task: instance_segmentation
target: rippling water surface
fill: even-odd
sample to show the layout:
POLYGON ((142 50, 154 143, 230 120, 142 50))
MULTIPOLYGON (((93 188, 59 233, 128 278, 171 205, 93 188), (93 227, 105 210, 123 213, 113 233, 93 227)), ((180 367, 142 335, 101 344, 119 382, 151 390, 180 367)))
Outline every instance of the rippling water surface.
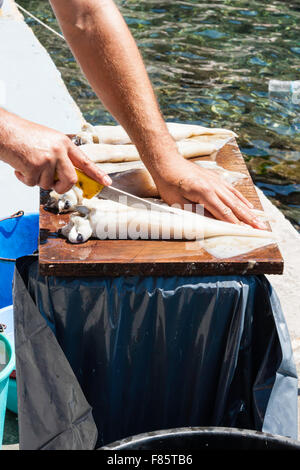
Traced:
MULTIPOLYGON (((138 44, 157 95, 165 119, 211 126, 228 127, 239 134, 239 144, 255 182, 299 229, 300 225, 300 104, 294 103, 291 96, 273 98, 268 95, 268 83, 270 79, 300 80, 300 2, 227 0, 208 2, 168 0, 118 0, 118 4, 138 44)), ((26 19, 37 36, 49 52, 61 72, 70 92, 78 104, 87 120, 92 123, 113 123, 113 119, 100 103, 83 76, 64 42, 38 25, 31 19, 26 19)), ((55 29, 59 29, 47 0, 21 0, 19 3, 55 29)))

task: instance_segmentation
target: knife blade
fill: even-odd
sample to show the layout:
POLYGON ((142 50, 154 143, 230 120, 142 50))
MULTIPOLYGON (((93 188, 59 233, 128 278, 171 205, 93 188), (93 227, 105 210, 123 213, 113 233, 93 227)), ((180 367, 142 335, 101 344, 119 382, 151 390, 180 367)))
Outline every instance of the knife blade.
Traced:
POLYGON ((173 214, 177 214, 184 211, 181 209, 173 208, 169 206, 161 205, 153 202, 133 195, 129 193, 111 186, 105 186, 91 178, 79 169, 75 167, 78 179, 76 186, 82 190, 84 198, 90 199, 95 196, 123 204, 130 207, 140 205, 149 210, 172 213, 173 214))

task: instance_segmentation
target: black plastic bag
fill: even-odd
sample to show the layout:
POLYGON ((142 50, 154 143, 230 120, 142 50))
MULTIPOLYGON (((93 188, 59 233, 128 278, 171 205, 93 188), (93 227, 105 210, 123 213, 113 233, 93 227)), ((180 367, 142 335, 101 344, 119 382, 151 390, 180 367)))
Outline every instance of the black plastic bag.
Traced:
POLYGON ((257 430, 297 438, 297 380, 288 331, 276 294, 264 276, 162 277, 95 278, 43 277, 38 274, 38 263, 34 257, 24 257, 18 261, 15 275, 14 300, 18 394, 20 416, 20 447, 24 449, 54 448, 61 449, 98 447, 129 436, 153 430, 191 426, 223 426, 257 430), (91 418, 89 404, 92 408, 94 423, 91 418), (97 426, 98 440, 94 440, 97 426))

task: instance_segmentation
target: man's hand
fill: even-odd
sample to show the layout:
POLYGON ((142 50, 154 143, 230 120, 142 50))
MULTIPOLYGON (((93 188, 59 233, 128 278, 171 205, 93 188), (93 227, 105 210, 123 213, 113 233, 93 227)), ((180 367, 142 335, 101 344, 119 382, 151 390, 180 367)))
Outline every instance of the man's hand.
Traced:
POLYGON ((181 205, 195 203, 201 204, 215 217, 220 220, 233 223, 246 223, 256 228, 263 229, 267 228, 252 212, 253 205, 236 189, 211 170, 200 167, 180 157, 175 159, 170 160, 170 164, 161 162, 158 171, 152 173, 161 197, 170 205, 176 203, 181 205))
POLYGON ((79 168, 90 177, 105 185, 111 184, 110 178, 103 172, 98 169, 94 163, 90 161, 80 149, 73 144, 69 138, 60 132, 51 129, 28 121, 0 109, 0 137, 0 159, 9 164, 15 169, 15 174, 20 181, 29 186, 33 186, 37 185, 44 189, 54 189, 59 193, 63 193, 69 190, 77 181, 77 175, 75 171, 74 166, 79 168))

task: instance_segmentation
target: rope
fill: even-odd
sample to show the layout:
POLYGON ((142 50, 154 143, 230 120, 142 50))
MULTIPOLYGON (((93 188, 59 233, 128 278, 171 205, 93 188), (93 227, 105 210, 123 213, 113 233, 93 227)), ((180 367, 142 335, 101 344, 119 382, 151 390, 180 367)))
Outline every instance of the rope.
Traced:
POLYGON ((65 41, 65 40, 64 36, 59 33, 40 20, 35 16, 29 12, 24 8, 22 6, 15 2, 18 8, 26 14, 32 18, 37 22, 50 31, 65 41))

